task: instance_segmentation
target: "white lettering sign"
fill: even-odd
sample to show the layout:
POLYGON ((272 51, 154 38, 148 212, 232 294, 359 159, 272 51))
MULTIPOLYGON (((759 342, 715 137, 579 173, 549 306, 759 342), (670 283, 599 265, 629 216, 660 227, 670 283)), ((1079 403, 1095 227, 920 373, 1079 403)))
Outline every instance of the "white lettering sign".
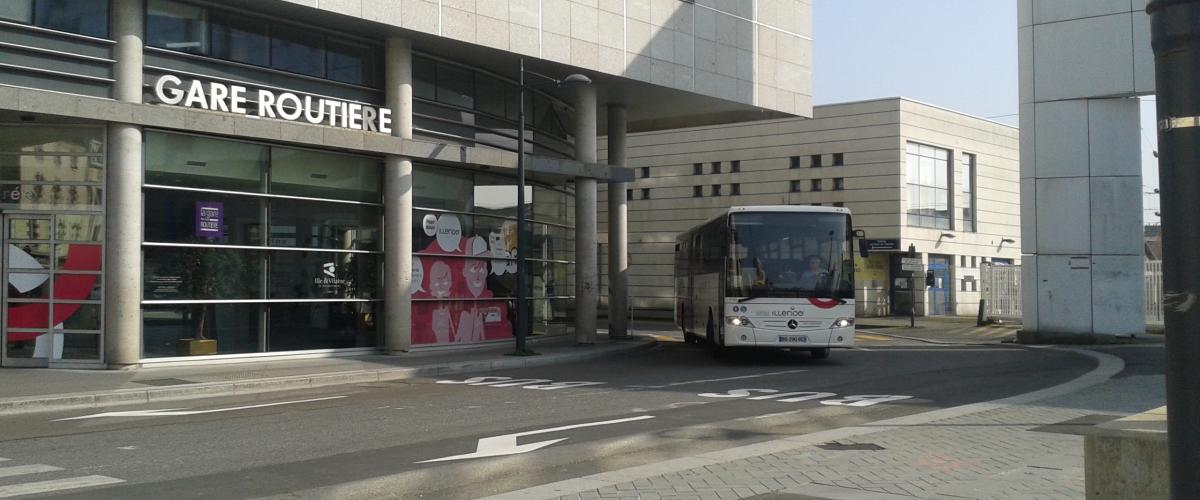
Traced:
POLYGON ((388 134, 392 132, 392 118, 390 109, 334 100, 287 92, 277 93, 264 89, 256 89, 257 97, 252 100, 247 96, 248 89, 243 86, 196 80, 185 81, 175 75, 165 74, 158 78, 153 87, 154 95, 162 104, 188 107, 239 114, 251 114, 246 104, 252 102, 256 105, 252 115, 263 118, 277 118, 292 121, 305 121, 312 124, 326 124, 343 128, 388 134))

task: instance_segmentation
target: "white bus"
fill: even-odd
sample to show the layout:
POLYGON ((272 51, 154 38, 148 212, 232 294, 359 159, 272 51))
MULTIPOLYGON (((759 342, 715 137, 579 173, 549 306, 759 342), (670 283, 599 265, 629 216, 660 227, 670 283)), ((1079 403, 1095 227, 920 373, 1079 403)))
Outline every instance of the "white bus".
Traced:
POLYGON ((675 248, 675 271, 676 321, 688 342, 706 342, 715 347, 766 347, 809 351, 817 359, 828 357, 831 347, 846 348, 854 346, 855 330, 853 239, 859 239, 860 253, 866 254, 862 231, 853 231, 848 208, 808 206, 732 207, 716 217, 677 236, 675 248))

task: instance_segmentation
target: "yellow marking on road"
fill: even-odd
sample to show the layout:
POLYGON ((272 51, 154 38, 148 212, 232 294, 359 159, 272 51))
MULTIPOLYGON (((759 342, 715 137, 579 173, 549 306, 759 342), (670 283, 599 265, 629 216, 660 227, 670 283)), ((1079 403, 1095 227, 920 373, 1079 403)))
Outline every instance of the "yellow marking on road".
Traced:
POLYGON ((683 342, 683 338, 671 336, 665 335, 649 335, 654 339, 661 342, 683 342))
POLYGON ((859 334, 855 336, 858 339, 866 340, 883 341, 891 341, 891 338, 873 335, 859 334))

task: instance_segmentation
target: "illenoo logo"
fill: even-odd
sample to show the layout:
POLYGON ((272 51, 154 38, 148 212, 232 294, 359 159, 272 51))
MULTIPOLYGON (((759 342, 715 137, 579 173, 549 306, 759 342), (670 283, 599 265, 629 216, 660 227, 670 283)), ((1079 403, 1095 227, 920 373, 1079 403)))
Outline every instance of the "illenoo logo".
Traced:
POLYGON ((324 274, 330 277, 336 277, 336 266, 334 262, 323 263, 323 270, 324 274))

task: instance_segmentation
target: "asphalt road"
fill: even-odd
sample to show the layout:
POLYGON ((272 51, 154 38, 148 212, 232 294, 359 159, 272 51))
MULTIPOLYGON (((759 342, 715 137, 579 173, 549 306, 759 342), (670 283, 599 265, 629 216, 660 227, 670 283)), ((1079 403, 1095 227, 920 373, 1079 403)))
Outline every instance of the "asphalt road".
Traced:
POLYGON ((1021 394, 1068 381, 1094 368, 1092 359, 1064 351, 1006 346, 940 347, 883 343, 868 350, 835 351, 828 360, 812 360, 807 353, 759 352, 714 356, 701 347, 665 341, 657 347, 634 354, 576 364, 481 374, 400 382, 332 387, 315 390, 93 410, 0 417, 0 458, 0 496, 65 485, 73 478, 88 478, 95 486, 46 492, 77 498, 244 498, 280 495, 285 498, 470 498, 731 447, 1021 394), (511 452, 544 443, 534 451, 493 457, 427 461, 477 452, 511 452), (102 412, 137 412, 141 415, 121 414, 77 419, 102 412))

